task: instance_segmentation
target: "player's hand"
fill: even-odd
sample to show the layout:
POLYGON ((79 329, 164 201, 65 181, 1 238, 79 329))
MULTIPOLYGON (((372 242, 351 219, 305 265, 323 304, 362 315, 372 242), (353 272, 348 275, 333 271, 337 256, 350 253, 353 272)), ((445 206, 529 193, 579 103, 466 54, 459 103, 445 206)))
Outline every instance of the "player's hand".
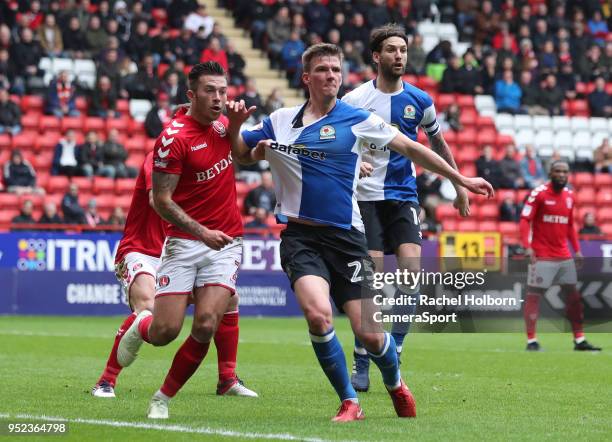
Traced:
POLYGON ((227 110, 227 114, 230 126, 237 127, 239 128, 253 113, 257 108, 256 106, 252 106, 247 109, 244 100, 237 101, 231 100, 226 105, 227 110))
POLYGON ((466 191, 462 188, 457 188, 457 195, 453 203, 454 208, 458 210, 460 215, 463 217, 468 217, 470 214, 470 204, 468 196, 466 191))
POLYGON ((536 257, 534 252, 532 248, 526 248, 524 254, 525 258, 529 259, 530 264, 535 264, 536 262, 536 257))
POLYGON ((492 186, 489 182, 482 178, 478 177, 469 178, 468 176, 463 178, 462 186, 473 193, 477 194, 486 195, 488 199, 494 197, 494 190, 492 186))
POLYGON ((360 167, 360 171, 359 178, 370 177, 373 171, 373 167, 370 163, 362 161, 360 167))
POLYGON ((584 263, 584 257, 582 253, 580 252, 576 252, 574 256, 574 258, 575 264, 577 269, 581 269, 583 267, 584 263))
POLYGON ((265 160, 265 152, 267 148, 269 148, 274 141, 270 139, 266 139, 268 140, 260 140, 257 144, 255 148, 253 150, 251 155, 253 160, 258 161, 265 160))
POLYGON ((200 238, 207 246, 214 250, 220 250, 228 244, 232 242, 233 238, 227 235, 219 230, 211 230, 207 229, 201 234, 200 238))

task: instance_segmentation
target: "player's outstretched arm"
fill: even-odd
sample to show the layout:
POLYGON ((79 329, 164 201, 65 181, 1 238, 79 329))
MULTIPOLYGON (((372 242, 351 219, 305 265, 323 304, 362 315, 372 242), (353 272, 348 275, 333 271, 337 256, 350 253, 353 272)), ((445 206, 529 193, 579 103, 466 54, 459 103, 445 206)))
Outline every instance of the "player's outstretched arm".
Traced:
POLYGON ((482 178, 470 178, 464 176, 454 169, 436 153, 419 143, 412 140, 399 132, 388 145, 391 149, 409 158, 416 163, 433 172, 441 175, 449 179, 454 184, 465 188, 473 193, 486 195, 491 198, 494 194, 493 186, 482 178))
POLYGON ((153 199, 156 210, 162 218, 204 242, 210 248, 218 251, 234 239, 219 230, 210 230, 200 224, 192 218, 178 205, 172 200, 172 196, 180 179, 180 175, 157 172, 153 171, 153 199))
MULTIPOLYGON (((432 150, 445 160, 453 169, 458 170, 457 166, 452 153, 443 136, 441 131, 434 135, 429 137, 429 140, 432 150)), ((457 195, 454 202, 454 206, 459 212, 461 216, 466 217, 470 215, 470 207, 467 193, 464 188, 456 185, 454 185, 457 195)))

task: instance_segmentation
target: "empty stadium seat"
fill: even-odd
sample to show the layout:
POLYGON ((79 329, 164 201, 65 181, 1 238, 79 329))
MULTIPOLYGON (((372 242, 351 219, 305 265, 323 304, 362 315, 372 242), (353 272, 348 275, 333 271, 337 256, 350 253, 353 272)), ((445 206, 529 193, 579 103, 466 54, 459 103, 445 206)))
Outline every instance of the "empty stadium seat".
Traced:
POLYGON ((604 235, 608 236, 612 236, 612 223, 604 223, 600 225, 600 229, 604 235))
POLYGON ((496 105, 494 100, 492 96, 488 95, 475 95, 474 102, 475 106, 481 115, 485 115, 489 112, 496 112, 496 105))
POLYGON ((533 143, 538 150, 542 147, 553 147, 554 133, 549 130, 542 130, 537 133, 534 139, 534 143, 533 143))
POLYGON ((483 232, 497 232, 498 230, 498 222, 496 221, 491 220, 489 221, 480 221, 478 231, 483 232))
POLYGON ((9 193, 0 193, 0 207, 2 208, 0 211, 11 210, 19 210, 21 206, 21 201, 19 196, 15 194, 9 193))
POLYGON ((593 182, 594 187, 597 189, 612 187, 612 175, 605 173, 598 173, 594 175, 593 182))
POLYGON ((106 126, 105 119, 98 117, 87 116, 84 121, 84 126, 83 130, 86 132, 91 130, 101 132, 105 130, 106 126))
POLYGON ((457 229, 458 231, 467 232, 476 232, 479 230, 478 227, 478 222, 474 220, 466 219, 461 219, 457 221, 457 229))
POLYGON ((79 191, 90 193, 94 192, 93 191, 93 179, 88 177, 72 177, 70 182, 77 184, 79 191))
POLYGON ((14 217, 15 217, 21 213, 18 209, 8 209, 6 210, 0 210, 0 223, 10 223, 14 217))
POLYGON ((38 135, 36 132, 28 131, 24 131, 12 137, 12 142, 11 144, 12 148, 16 148, 22 150, 27 150, 31 151, 36 149, 38 146, 38 135))
POLYGON ((592 132, 596 132, 603 131, 601 132, 609 131, 610 130, 608 121, 609 119, 611 123, 612 119, 601 118, 599 117, 593 117, 588 120, 589 122, 589 130, 592 132))
POLYGON ((499 217, 499 209, 496 203, 486 203, 479 206, 478 217, 479 219, 490 220, 497 220, 499 217))
POLYGON ((439 204, 435 210, 435 214, 436 220, 441 221, 452 218, 452 219, 456 218, 457 214, 457 210, 453 206, 449 204, 439 204))
POLYGON ((592 186, 594 179, 594 174, 587 172, 581 172, 575 174, 570 181, 574 187, 579 188, 586 186, 592 186))
POLYGON ((61 120, 60 129, 63 134, 66 130, 71 129, 77 131, 81 131, 83 128, 83 117, 79 116, 80 117, 63 117, 61 120))
POLYGON ((557 148, 572 148, 572 132, 568 131, 559 131, 555 133, 552 141, 552 145, 557 148))
MULTIPOLYGON (((461 111, 460 118, 460 122, 464 127, 475 126, 477 123, 479 116, 477 112, 474 108, 466 108, 461 111)), ((494 131, 494 126, 493 128, 489 128, 494 131)), ((482 129, 481 127, 477 129, 482 129)))
POLYGON ((532 117, 528 115, 515 115, 513 119, 514 121, 514 126, 515 130, 528 129, 532 129, 533 127, 533 117, 532 117))
POLYGON ((552 120, 550 116, 533 116, 532 123, 532 125, 535 130, 539 130, 552 129, 552 120))
POLYGON ((52 193, 50 194, 57 193, 62 195, 67 191, 69 184, 69 178, 65 176, 50 176, 46 187, 47 193, 52 193))
POLYGON ((516 135, 514 139, 516 144, 519 146, 533 145, 535 140, 535 135, 532 129, 524 129, 519 131, 516 135))
POLYGON ((476 142, 479 146, 488 145, 495 145, 496 139, 496 132, 493 130, 489 130, 485 129, 483 130, 478 130, 476 137, 476 142))
POLYGON ((459 107, 464 108, 474 108, 475 104, 474 96, 470 95, 462 94, 457 94, 456 98, 456 102, 459 107))
POLYGON ((458 230, 457 229, 457 221, 454 219, 444 219, 440 221, 442 227, 442 231, 446 232, 450 232, 458 230))
POLYGON ((572 131, 575 132, 585 130, 589 130, 589 120, 588 118, 580 117, 571 117, 570 120, 570 126, 572 131))
POLYGON ((118 195, 132 195, 133 193, 136 182, 136 179, 128 178, 120 178, 115 180, 115 193, 118 195))
POLYGON ((575 150, 583 149, 593 149, 591 133, 587 131, 583 131, 575 133, 572 139, 572 144, 575 150))
POLYGON ((519 224, 514 222, 503 221, 498 223, 498 229, 499 231, 502 235, 507 234, 518 234, 519 232, 519 224))
POLYGON ((41 115, 39 122, 39 129, 41 133, 48 131, 60 131, 60 119, 55 116, 47 115, 41 115))
POLYGON ((114 191, 114 180, 110 178, 102 177, 95 177, 93 184, 93 193, 97 195, 102 194, 112 194, 114 191))
POLYGON ((603 188, 605 189, 601 189, 597 192, 595 200, 595 204, 599 207, 608 206, 612 206, 612 188, 603 188))
POLYGON ((569 130, 571 129, 571 125, 570 120, 568 117, 564 116, 553 116, 552 119, 552 128, 554 131, 563 130, 569 130))
MULTIPOLYGON (((612 207, 602 207, 597 210, 597 212, 590 212, 596 215, 597 222, 600 223, 612 223, 612 207)), ((584 216, 584 214, 589 213, 589 212, 584 212, 580 218, 581 222, 584 216)))
POLYGON ((506 198, 511 198, 513 202, 517 202, 517 193, 515 190, 509 189, 499 189, 496 193, 496 197, 497 203, 498 205, 502 203, 506 198))
POLYGON ((40 151, 49 150, 53 150, 58 143, 62 135, 59 131, 45 131, 44 136, 40 136, 38 140, 38 147, 40 151))
POLYGON ((131 99, 129 103, 129 107, 130 113, 133 118, 138 121, 144 121, 148 112, 151 108, 152 104, 149 100, 137 99, 131 99))
POLYGON ((508 129, 512 131, 514 131, 514 120, 512 115, 504 113, 500 113, 495 116, 495 122, 497 129, 501 131, 501 130, 508 129))

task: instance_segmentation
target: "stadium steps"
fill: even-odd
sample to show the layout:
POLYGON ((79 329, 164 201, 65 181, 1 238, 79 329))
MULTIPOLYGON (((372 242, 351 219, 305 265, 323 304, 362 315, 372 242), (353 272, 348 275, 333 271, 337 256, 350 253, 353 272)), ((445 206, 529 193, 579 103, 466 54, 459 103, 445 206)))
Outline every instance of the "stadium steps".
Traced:
POLYGON ((235 46, 236 50, 244 57, 246 64, 245 72, 250 77, 255 78, 259 94, 264 102, 274 88, 280 88, 284 102, 286 106, 293 106, 303 103, 303 97, 302 92, 294 89, 289 86, 289 82, 285 79, 283 72, 271 68, 266 54, 259 50, 253 48, 251 40, 247 33, 242 29, 236 26, 228 10, 218 7, 215 0, 199 0, 199 3, 206 5, 208 13, 221 25, 221 30, 232 42, 235 46))

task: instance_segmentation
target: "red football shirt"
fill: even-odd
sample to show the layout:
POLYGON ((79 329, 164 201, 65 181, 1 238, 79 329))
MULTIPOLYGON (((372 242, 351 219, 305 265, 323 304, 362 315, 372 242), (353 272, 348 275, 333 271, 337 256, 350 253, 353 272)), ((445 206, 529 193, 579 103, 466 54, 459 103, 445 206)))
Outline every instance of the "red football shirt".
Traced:
POLYGON ((153 151, 146 156, 144 163, 140 169, 126 221, 124 232, 117 251, 115 262, 120 262, 127 253, 136 252, 155 257, 160 257, 166 235, 165 230, 166 222, 162 220, 149 203, 149 192, 152 188, 153 151))
POLYGON ((573 191, 566 187, 559 193, 554 191, 550 182, 533 189, 526 202, 521 215, 521 235, 524 248, 532 247, 537 258, 568 258, 572 256, 569 250, 567 242, 570 241, 575 252, 580 250, 576 231, 573 221, 573 214, 574 202, 573 191), (531 241, 529 237, 530 231, 531 224, 531 241))
MULTIPOLYGON (((191 217, 207 228, 213 230, 219 230, 232 237, 241 236, 243 232, 242 222, 237 202, 234 172, 231 154, 231 147, 227 131, 228 121, 224 116, 207 126, 202 125, 190 116, 184 114, 175 117, 172 121, 161 133, 155 144, 153 170, 157 172, 181 175, 172 199, 191 217)), ((167 232, 168 236, 190 239, 197 239, 172 224, 167 232)))

